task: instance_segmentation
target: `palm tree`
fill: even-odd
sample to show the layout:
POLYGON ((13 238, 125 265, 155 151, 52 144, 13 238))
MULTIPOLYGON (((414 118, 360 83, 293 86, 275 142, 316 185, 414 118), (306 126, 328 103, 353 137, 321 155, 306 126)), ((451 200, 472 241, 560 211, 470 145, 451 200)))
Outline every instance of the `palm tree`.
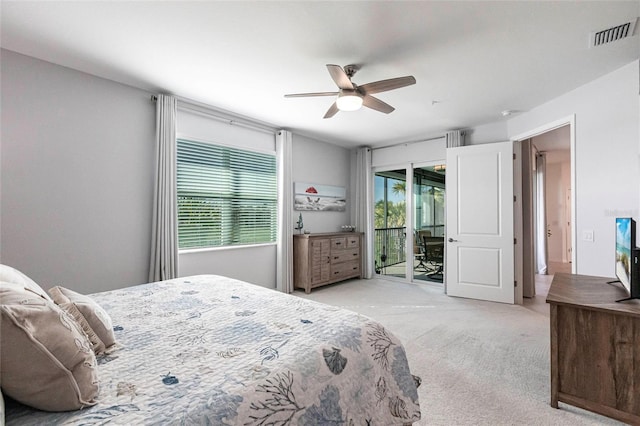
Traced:
POLYGON ((393 184, 392 188, 392 192, 397 195, 401 194, 404 195, 406 194, 406 181, 397 181, 393 184))

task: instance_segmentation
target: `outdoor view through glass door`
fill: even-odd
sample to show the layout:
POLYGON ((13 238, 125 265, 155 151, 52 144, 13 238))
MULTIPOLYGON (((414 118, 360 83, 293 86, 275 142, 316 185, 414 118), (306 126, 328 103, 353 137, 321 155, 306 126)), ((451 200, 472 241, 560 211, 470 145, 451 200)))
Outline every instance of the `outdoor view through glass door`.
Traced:
POLYGON ((413 184, 413 204, 414 208, 413 221, 414 242, 413 249, 413 278, 417 280, 443 282, 444 274, 444 247, 445 225, 445 165, 436 165, 414 169, 413 184))
POLYGON ((374 211, 374 265, 376 274, 406 278, 406 169, 400 169, 375 173, 374 184, 374 198, 375 202, 374 211))
POLYGON ((374 182, 375 207, 374 262, 376 274, 403 278, 407 278, 407 272, 411 273, 410 279, 442 283, 444 274, 445 196, 445 165, 414 168, 409 185, 413 184, 412 199, 413 203, 413 226, 407 229, 407 182, 405 169, 376 172, 374 182), (413 245, 407 254, 407 232, 413 233, 413 245))

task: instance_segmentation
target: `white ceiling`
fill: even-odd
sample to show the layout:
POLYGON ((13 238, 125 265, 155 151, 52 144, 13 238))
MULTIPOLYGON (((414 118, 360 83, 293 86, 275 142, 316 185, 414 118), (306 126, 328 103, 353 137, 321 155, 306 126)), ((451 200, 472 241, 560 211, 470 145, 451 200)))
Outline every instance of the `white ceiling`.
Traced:
POLYGON ((640 58, 638 27, 634 37, 589 50, 588 33, 630 21, 640 15, 640 1, 486 1, 342 2, 207 1, 191 2, 53 2, 1 1, 1 46, 7 49, 151 91, 171 93, 303 134, 349 147, 361 145, 379 146, 440 136, 447 130, 462 129, 502 120, 501 111, 508 109, 524 112, 640 58), (389 116, 366 108, 355 112, 340 112, 330 120, 321 118, 334 100, 326 97, 285 99, 285 93, 336 91, 324 64, 357 64, 362 67, 352 80, 358 84, 412 74, 418 84, 375 96, 397 108, 389 116))

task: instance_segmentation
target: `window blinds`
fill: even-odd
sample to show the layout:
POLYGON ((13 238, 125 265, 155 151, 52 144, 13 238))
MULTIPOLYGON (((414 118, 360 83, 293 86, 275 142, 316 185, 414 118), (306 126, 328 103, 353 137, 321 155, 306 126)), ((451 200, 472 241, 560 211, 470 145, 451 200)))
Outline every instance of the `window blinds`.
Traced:
POLYGON ((277 190, 276 159, 274 155, 254 152, 184 139, 177 139, 177 187, 178 209, 178 236, 180 249, 225 246, 275 242, 277 234, 277 190))

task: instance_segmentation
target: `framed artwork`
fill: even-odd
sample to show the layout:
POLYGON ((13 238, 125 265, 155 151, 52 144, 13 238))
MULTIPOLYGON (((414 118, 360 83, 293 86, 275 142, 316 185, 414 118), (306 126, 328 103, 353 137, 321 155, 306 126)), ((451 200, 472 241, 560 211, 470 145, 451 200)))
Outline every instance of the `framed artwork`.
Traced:
POLYGON ((296 182, 294 185, 294 210, 305 211, 346 211, 346 188, 337 186, 296 182))

